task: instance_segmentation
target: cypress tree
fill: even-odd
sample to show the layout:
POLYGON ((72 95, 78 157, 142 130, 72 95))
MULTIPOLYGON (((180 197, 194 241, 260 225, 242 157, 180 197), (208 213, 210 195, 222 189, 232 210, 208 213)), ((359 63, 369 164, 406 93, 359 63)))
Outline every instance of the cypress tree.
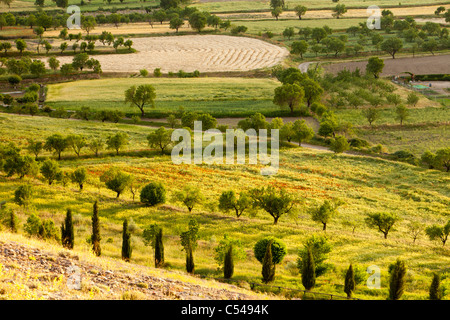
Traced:
POLYGON ((233 276, 234 270, 233 252, 233 248, 231 244, 228 250, 225 255, 224 260, 224 277, 225 279, 229 279, 233 276))
POLYGON ((98 214, 98 203, 97 200, 94 204, 93 208, 92 225, 92 235, 91 239, 92 241, 93 251, 96 256, 100 256, 101 254, 100 239, 101 241, 100 230, 100 224, 98 214))
POLYGON ((440 277, 439 275, 435 273, 433 276, 433 278, 429 291, 429 299, 432 300, 441 300, 442 298, 442 293, 440 285, 440 277))
POLYGON ((74 229, 73 224, 72 213, 71 209, 67 209, 66 217, 61 227, 61 238, 63 247, 67 248, 68 249, 73 249, 74 245, 74 229))
POLYGON ((155 236, 155 267, 157 268, 163 265, 164 263, 164 248, 162 238, 163 235, 162 228, 161 229, 160 227, 155 236))
POLYGON ((17 222, 17 217, 12 209, 11 211, 10 209, 10 215, 8 223, 8 226, 11 232, 16 233, 17 233, 18 229, 17 228, 18 220, 17 222))
POLYGON ((193 253, 192 247, 189 239, 187 246, 186 255, 186 271, 189 273, 194 273, 195 267, 193 253))
POLYGON ((315 265, 314 260, 311 249, 308 246, 308 251, 306 257, 306 261, 303 263, 301 272, 302 278, 302 283, 306 290, 311 290, 315 285, 316 278, 315 269, 315 265))
POLYGON ((129 262, 131 257, 132 252, 131 243, 131 235, 128 229, 128 221, 126 218, 123 223, 123 233, 122 252, 122 259, 125 261, 129 262))
POLYGON ((274 280, 275 272, 275 264, 273 263, 272 246, 272 241, 269 241, 268 245, 267 245, 265 254, 262 263, 262 270, 263 282, 266 283, 272 282, 274 280))
POLYGON ((354 271, 352 265, 353 264, 350 264, 345 277, 345 282, 344 291, 347 295, 347 298, 351 298, 352 296, 352 294, 355 289, 356 285, 354 275, 354 271))
POLYGON ((404 291, 405 283, 405 277, 407 269, 405 264, 402 260, 398 259, 397 260, 392 269, 390 279, 389 296, 389 300, 399 300, 401 297, 404 291))

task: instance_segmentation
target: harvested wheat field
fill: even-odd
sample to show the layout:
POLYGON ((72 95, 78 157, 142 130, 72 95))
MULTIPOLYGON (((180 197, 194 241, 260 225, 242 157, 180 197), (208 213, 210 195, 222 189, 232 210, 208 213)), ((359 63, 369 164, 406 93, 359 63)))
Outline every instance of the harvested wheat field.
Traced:
MULTIPOLYGON (((133 47, 139 52, 131 54, 115 54, 94 56, 100 61, 103 71, 114 72, 137 72, 142 69, 152 71, 156 68, 161 68, 161 72, 177 72, 181 70, 188 72, 196 70, 203 72, 232 71, 245 71, 274 66, 290 54, 287 49, 260 40, 249 38, 218 35, 186 35, 188 36, 143 38, 133 38, 133 47)), ((72 57, 58 57, 63 64, 71 62, 72 57)))

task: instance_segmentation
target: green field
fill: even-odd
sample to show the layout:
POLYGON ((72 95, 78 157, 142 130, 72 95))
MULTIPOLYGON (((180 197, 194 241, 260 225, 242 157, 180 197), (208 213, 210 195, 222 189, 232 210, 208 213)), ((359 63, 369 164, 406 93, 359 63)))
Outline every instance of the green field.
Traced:
MULTIPOLYGON (((195 217, 200 224, 200 245, 195 253, 197 274, 212 277, 221 277, 213 258, 214 248, 225 233, 241 240, 247 252, 247 259, 236 263, 235 280, 260 282, 260 265, 253 256, 252 249, 255 242, 265 236, 274 235, 286 243, 289 253, 277 270, 275 285, 302 288, 300 277, 295 267, 297 251, 308 236, 323 233, 319 224, 312 222, 306 210, 315 202, 331 198, 345 199, 347 204, 340 208, 340 214, 330 222, 326 234, 333 248, 327 261, 335 266, 334 270, 317 279, 316 291, 338 294, 343 294, 343 271, 351 262, 362 267, 377 265, 382 269, 382 290, 368 290, 363 283, 356 289, 355 297, 369 299, 385 299, 387 292, 387 266, 399 257, 405 260, 409 269, 404 299, 426 299, 432 272, 446 269, 450 260, 450 250, 437 243, 431 243, 423 234, 413 246, 406 227, 411 220, 428 224, 445 222, 449 214, 449 176, 444 172, 424 169, 401 163, 378 159, 294 148, 280 151, 280 169, 275 177, 266 177, 259 174, 258 166, 222 165, 173 165, 169 156, 136 157, 132 155, 94 158, 85 151, 81 160, 71 157, 60 162, 63 169, 69 170, 82 166, 88 169, 89 179, 83 192, 78 192, 76 186, 47 185, 41 181, 28 178, 21 180, 1 176, 0 198, 11 203, 15 187, 26 182, 32 184, 37 192, 30 208, 24 211, 13 204, 8 205, 17 211, 23 223, 30 211, 40 212, 41 217, 51 217, 58 226, 64 217, 65 208, 71 207, 75 213, 76 250, 88 252, 89 246, 85 241, 90 232, 90 220, 92 202, 99 198, 102 227, 102 251, 105 256, 120 258, 121 234, 120 223, 124 217, 132 218, 136 225, 133 235, 133 251, 132 262, 148 265, 152 264, 151 248, 144 246, 139 234, 143 228, 152 223, 157 223, 164 227, 166 259, 171 269, 184 270, 185 255, 180 249, 178 235, 185 229, 190 218, 195 217), (239 219, 217 211, 217 198, 226 189, 242 190, 270 185, 285 188, 301 201, 295 211, 281 218, 278 225, 274 227, 270 216, 258 211, 239 219), (99 176, 113 164, 132 174, 143 184, 153 181, 162 181, 169 190, 168 205, 158 208, 146 208, 132 201, 130 192, 124 193, 119 200, 99 180, 99 176), (386 240, 375 230, 366 228, 362 221, 368 212, 391 211, 399 214, 403 219, 386 240), (171 199, 170 195, 187 184, 197 184, 206 198, 202 206, 195 207, 192 214, 171 199), (358 224, 354 234, 344 221, 353 221, 358 224)), ((3 142, 14 141, 24 146, 29 135, 40 139, 52 133, 81 133, 87 135, 100 135, 125 129, 132 137, 131 150, 145 148, 145 135, 149 130, 142 127, 2 114, 0 130, 3 142)), ((442 284, 447 288, 450 284, 446 279, 442 284)))
POLYGON ((208 112, 217 117, 232 116, 247 116, 256 112, 262 112, 268 115, 279 112, 279 107, 272 103, 274 89, 280 85, 278 81, 270 79, 235 78, 200 78, 178 79, 163 78, 157 79, 131 78, 123 78, 119 79, 88 80, 50 85, 48 93, 48 105, 54 108, 63 107, 67 110, 77 110, 84 106, 88 106, 95 110, 120 110, 126 113, 138 113, 139 109, 124 103, 124 91, 132 85, 150 84, 155 87, 156 95, 155 109, 147 108, 146 113, 148 117, 159 117, 178 110, 182 106, 185 110, 201 112, 208 112))

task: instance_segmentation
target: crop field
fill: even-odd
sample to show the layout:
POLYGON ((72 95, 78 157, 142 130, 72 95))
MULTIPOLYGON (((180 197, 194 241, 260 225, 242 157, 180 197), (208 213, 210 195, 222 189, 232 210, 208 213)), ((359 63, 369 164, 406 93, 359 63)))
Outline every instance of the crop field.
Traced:
MULTIPOLYGON (((326 235, 333 247, 328 262, 335 264, 335 270, 319 278, 317 290, 333 293, 342 293, 342 273, 349 261, 365 267, 375 264, 382 269, 382 289, 375 292, 360 286, 355 293, 358 298, 381 299, 386 294, 387 266, 398 256, 402 256, 409 266, 405 299, 426 299, 429 273, 447 267, 449 260, 448 250, 421 237, 412 245, 406 227, 410 221, 420 221, 427 224, 442 221, 448 213, 448 176, 443 172, 426 170, 406 164, 368 158, 295 148, 282 151, 278 176, 270 178, 261 176, 256 166, 222 165, 174 165, 167 156, 133 157, 131 153, 125 156, 95 158, 88 155, 79 160, 72 156, 61 162, 62 168, 67 169, 83 166, 88 169, 90 179, 80 194, 72 184, 65 188, 58 185, 48 186, 37 180, 28 180, 36 189, 37 193, 29 209, 41 212, 41 217, 52 217, 57 225, 61 223, 64 209, 70 205, 75 215, 77 250, 88 251, 90 246, 84 241, 89 234, 89 223, 92 201, 99 199, 104 239, 112 239, 102 246, 104 255, 120 259, 120 222, 125 217, 132 218, 135 224, 133 235, 133 262, 151 266, 151 250, 143 245, 140 231, 151 223, 157 223, 165 229, 166 259, 174 270, 182 270, 184 266, 184 254, 180 249, 177 236, 193 216, 200 223, 200 243, 196 253, 196 273, 211 277, 221 276, 213 257, 213 249, 224 234, 240 239, 247 252, 247 257, 236 264, 235 278, 244 281, 259 281, 259 266, 252 253, 253 244, 260 238, 274 233, 288 245, 288 255, 277 269, 276 285, 299 287, 300 279, 295 267, 297 250, 308 235, 323 233, 322 228, 308 217, 307 208, 316 201, 332 198, 345 198, 347 203, 340 210, 339 216, 329 224, 326 235), (117 166, 129 173, 133 173, 141 183, 160 181, 170 186, 170 193, 179 190, 186 184, 197 184, 206 197, 204 206, 195 207, 191 215, 174 201, 155 209, 143 207, 131 199, 131 194, 126 193, 117 201, 112 193, 104 188, 98 178, 111 165, 117 166), (299 199, 298 208, 274 226, 266 213, 256 211, 239 219, 217 211, 217 200, 224 187, 238 191, 267 184, 286 188, 299 199), (381 209, 400 213, 402 221, 386 240, 374 230, 365 229, 362 220, 367 213, 381 209), (344 224, 347 220, 356 221, 358 225, 354 233, 344 224)), ((0 131, 4 141, 17 141, 24 145, 29 132, 39 132, 36 138, 58 132, 74 132, 89 135, 103 131, 127 130, 132 133, 133 147, 142 150, 145 130, 128 126, 87 122, 24 116, 2 115, 0 131)), ((1 199, 11 200, 14 189, 23 181, 2 177, 1 199)), ((28 213, 23 211, 19 218, 24 219, 28 213)))
MULTIPOLYGON (((142 69, 153 70, 158 67, 163 72, 177 72, 181 70, 188 72, 198 71, 203 72, 228 71, 244 71, 274 66, 282 61, 289 53, 285 48, 279 47, 257 39, 219 35, 188 35, 180 37, 134 38, 132 40, 138 53, 126 55, 110 55, 98 57, 103 71, 118 72, 137 72, 142 69)), ((71 62, 71 57, 60 57, 61 63, 71 62)))
MULTIPOLYGON (((213 12, 228 12, 247 11, 249 12, 259 10, 271 11, 268 1, 204 1, 200 0, 192 5, 202 10, 213 12)), ((398 7, 417 6, 432 5, 445 3, 445 1, 435 0, 413 0, 403 3, 403 6, 397 1, 391 0, 382 0, 377 2, 378 7, 398 7)), ((297 5, 303 5, 311 9, 328 9, 336 6, 334 2, 316 1, 307 0, 307 1, 294 0, 292 1, 285 1, 287 8, 293 8, 297 5)), ((345 5, 349 8, 366 8, 371 4, 369 4, 363 0, 346 0, 345 5)))

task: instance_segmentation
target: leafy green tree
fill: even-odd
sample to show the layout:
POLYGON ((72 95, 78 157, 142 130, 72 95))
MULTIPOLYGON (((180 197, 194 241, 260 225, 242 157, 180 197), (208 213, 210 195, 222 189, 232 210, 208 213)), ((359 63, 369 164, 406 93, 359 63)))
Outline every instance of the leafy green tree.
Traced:
POLYGON ((403 48, 403 43, 401 39, 394 37, 392 37, 387 39, 381 43, 381 49, 391 55, 394 60, 395 58, 395 54, 403 48))
POLYGON ((437 240, 441 241, 443 246, 445 246, 447 240, 450 233, 450 220, 443 226, 433 225, 429 227, 426 228, 425 231, 426 234, 432 242, 433 241, 437 240))
POLYGON ((332 218, 338 214, 337 208, 341 205, 342 205, 342 202, 338 201, 333 201, 325 200, 323 204, 319 206, 316 206, 311 209, 311 217, 313 221, 322 223, 323 227, 323 231, 326 231, 326 227, 328 222, 330 222, 332 218))
POLYGON ((33 139, 28 139, 28 143, 27 150, 31 153, 35 155, 35 160, 37 160, 39 155, 42 151, 44 148, 44 143, 41 141, 36 141, 33 139))
POLYGON ((87 178, 87 170, 83 167, 79 168, 78 168, 73 171, 70 176, 72 182, 79 185, 80 191, 84 190, 83 189, 84 183, 86 182, 87 178))
POLYGON ((176 31, 177 34, 180 27, 181 28, 184 24, 184 20, 177 15, 174 15, 171 19, 169 24, 170 28, 171 29, 175 29, 176 31))
POLYGON ((207 21, 207 17, 205 13, 197 11, 197 12, 192 13, 189 18, 189 24, 191 27, 199 32, 206 27, 207 21))
POLYGON ((124 132, 119 132, 114 135, 108 137, 106 141, 107 147, 108 149, 112 149, 116 150, 116 154, 119 155, 119 151, 127 146, 129 138, 128 139, 128 134, 124 132))
POLYGON ((224 191, 221 195, 219 199, 219 209, 225 212, 232 210, 234 210, 238 219, 243 213, 243 212, 251 207, 251 200, 248 194, 242 191, 238 199, 234 191, 230 190, 228 191, 224 191))
POLYGON ((347 12, 347 9, 345 5, 343 4, 338 4, 334 9, 333 7, 333 12, 335 13, 331 14, 338 19, 344 14, 347 12))
POLYGON ((390 266, 390 270, 389 291, 389 300, 399 300, 403 294, 406 282, 406 276, 407 268, 403 260, 398 259, 394 264, 390 266))
POLYGON ((401 104, 396 107, 395 112, 396 116, 396 120, 399 120, 400 122, 401 127, 404 121, 409 117, 409 109, 405 106, 401 104))
POLYGON ((304 98, 305 94, 304 89, 300 86, 295 83, 293 84, 283 84, 282 86, 275 88, 273 103, 281 107, 288 106, 292 114, 295 108, 297 108, 304 98))
POLYGON ((217 124, 217 120, 208 113, 204 113, 199 115, 197 120, 202 122, 202 130, 206 131, 207 130, 211 129, 216 128, 217 124))
POLYGON ((379 119, 380 115, 379 110, 375 108, 367 108, 362 110, 362 114, 367 120, 369 123, 371 127, 372 125, 372 123, 379 119))
POLYGON ((164 187, 161 183, 153 182, 148 184, 141 190, 140 197, 140 201, 146 205, 150 206, 154 206, 158 204, 164 203, 166 199, 166 191, 164 187))
POLYGON ((278 192, 271 186, 259 189, 257 188, 250 190, 250 196, 253 200, 254 206, 258 207, 262 209, 272 216, 274 220, 274 225, 276 225, 280 217, 285 214, 289 212, 293 208, 294 204, 294 199, 283 188, 278 192))
POLYGON ((71 209, 67 209, 66 216, 64 221, 61 226, 61 239, 63 247, 64 247, 71 250, 74 248, 74 229, 73 222, 72 213, 71 209))
POLYGON ((77 134, 71 134, 66 137, 67 145, 67 146, 72 148, 78 157, 80 157, 81 150, 87 145, 87 141, 85 137, 81 135, 77 134))
POLYGON ((153 224, 144 230, 143 235, 145 245, 147 246, 151 245, 154 250, 154 254, 155 266, 156 268, 160 267, 164 265, 164 248, 162 239, 163 235, 162 228, 157 225, 157 224, 153 224))
POLYGON ((423 51, 428 51, 434 55, 434 50, 435 52, 438 48, 438 44, 436 40, 432 39, 423 42, 421 47, 423 51))
POLYGON ((96 157, 98 157, 99 153, 99 151, 103 150, 104 146, 104 143, 102 139, 100 138, 93 138, 95 139, 90 139, 90 143, 88 144, 88 148, 93 152, 94 152, 96 157))
POLYGON ((365 219, 367 225, 371 228, 375 228, 382 233, 383 233, 385 239, 388 239, 387 238, 389 231, 393 230, 393 225, 401 219, 394 213, 389 213, 383 212, 381 213, 377 213, 369 214, 365 219))
POLYGON ((314 288, 316 280, 316 271, 315 273, 316 268, 311 248, 307 248, 307 253, 305 258, 302 264, 301 273, 302 279, 302 283, 306 290, 310 290, 314 288))
POLYGON ((177 191, 174 195, 174 200, 178 202, 180 202, 186 206, 189 212, 190 213, 191 213, 194 206, 200 204, 204 201, 204 197, 198 187, 188 185, 184 187, 182 191, 177 191))
POLYGON ((170 146, 172 142, 171 138, 172 134, 172 130, 167 130, 163 127, 161 127, 149 134, 147 137, 148 142, 150 147, 156 147, 160 149, 161 153, 162 154, 164 154, 165 149, 170 146))
POLYGON ((379 78, 379 74, 383 71, 384 65, 384 60, 377 57, 370 57, 366 66, 366 73, 371 74, 377 79, 379 78))
POLYGON ((132 253, 131 238, 131 234, 129 230, 128 219, 124 219, 123 223, 122 240, 122 260, 129 262, 131 258, 132 253))
POLYGON ((13 156, 7 158, 3 166, 3 170, 6 172, 8 177, 10 177, 16 174, 19 176, 19 179, 23 179, 26 175, 30 175, 34 176, 39 172, 39 168, 35 160, 31 157, 27 155, 23 156, 17 154, 13 156))
POLYGON ((50 57, 48 60, 49 67, 54 71, 57 71, 55 70, 59 69, 60 64, 59 60, 58 60, 54 57, 50 57))
POLYGON ((328 36, 327 35, 326 31, 322 28, 316 27, 317 28, 313 28, 312 31, 311 35, 312 39, 316 41, 317 45, 318 44, 324 39, 328 36))
POLYGON ((300 271, 303 269, 305 262, 308 258, 308 250, 310 250, 313 256, 315 267, 315 272, 316 278, 324 274, 333 267, 324 261, 328 258, 328 255, 332 249, 331 245, 328 242, 327 238, 321 235, 311 235, 305 242, 302 249, 299 249, 298 253, 297 266, 300 271))
POLYGON ((339 39, 335 38, 329 38, 328 47, 328 49, 332 52, 334 52, 334 56, 337 57, 339 53, 343 52, 345 48, 345 42, 339 39))
POLYGON ((306 13, 307 9, 308 8, 302 5, 298 5, 294 7, 294 10, 296 14, 299 18, 299 20, 301 20, 303 15, 306 13))
POLYGON ((301 82, 301 87, 303 88, 304 92, 304 99, 307 104, 308 108, 310 107, 312 103, 317 101, 321 99, 320 98, 324 91, 323 89, 317 81, 307 78, 301 82))
POLYGON ((100 222, 98 214, 98 201, 95 201, 94 205, 93 205, 92 226, 92 231, 91 240, 93 253, 97 256, 101 256, 101 248, 100 243, 101 239, 100 230, 100 222))
POLYGON ((419 100, 419 96, 414 92, 410 92, 407 97, 407 104, 409 105, 416 106, 416 104, 417 104, 419 100))
POLYGON ((344 136, 336 136, 332 141, 330 146, 330 150, 334 151, 336 153, 341 153, 345 151, 350 149, 350 146, 347 140, 344 136))
POLYGON ((104 182, 107 188, 117 193, 117 199, 129 186, 133 179, 131 175, 124 172, 116 167, 112 167, 103 173, 104 174, 100 177, 100 181, 104 182))
POLYGON ((87 62, 89 59, 89 57, 87 53, 80 53, 76 55, 75 55, 72 62, 72 65, 75 70, 78 70, 83 71, 83 69, 87 66, 87 62))
POLYGON ((271 12, 272 16, 276 18, 277 22, 279 17, 283 11, 282 7, 275 7, 271 12))
POLYGON ((146 104, 150 104, 153 109, 154 107, 154 100, 156 97, 155 89, 152 85, 146 84, 148 85, 141 85, 137 87, 134 85, 125 91, 125 103, 129 103, 139 108, 141 112, 141 116, 143 117, 145 116, 144 112, 144 108, 146 104))
POLYGON ((295 35, 295 31, 293 27, 287 27, 287 29, 286 27, 282 33, 283 37, 288 38, 288 40, 295 35))
POLYGON ((443 148, 436 151, 435 163, 435 167, 438 168, 445 168, 446 172, 449 172, 450 170, 450 147, 446 148, 443 148))
POLYGON ((20 206, 22 206, 27 207, 31 200, 33 196, 33 190, 31 186, 29 185, 21 185, 15 190, 14 197, 14 202, 20 206))
POLYGON ((293 136, 294 140, 298 142, 300 147, 302 143, 302 142, 306 142, 310 140, 310 139, 314 137, 314 132, 312 128, 306 124, 305 120, 296 120, 293 124, 293 130, 294 134, 293 136))
POLYGON ((26 50, 27 46, 27 43, 22 39, 16 39, 15 41, 16 47, 20 54, 22 55, 23 51, 26 50))
POLYGON ((59 167, 58 163, 53 160, 46 160, 42 165, 40 169, 41 173, 48 182, 50 186, 57 178, 61 171, 59 167))
POLYGON ((344 288, 344 292, 347 294, 347 298, 352 298, 352 294, 354 291, 356 287, 355 277, 352 264, 351 263, 346 273, 345 280, 344 288))
POLYGON ((303 54, 307 52, 308 47, 308 43, 304 40, 299 40, 301 41, 294 41, 291 45, 291 49, 290 53, 292 54, 296 54, 300 55, 303 60, 303 54))
POLYGON ((433 277, 429 291, 429 299, 432 300, 442 300, 442 291, 440 283, 440 278, 439 274, 435 273, 434 272, 433 277))

